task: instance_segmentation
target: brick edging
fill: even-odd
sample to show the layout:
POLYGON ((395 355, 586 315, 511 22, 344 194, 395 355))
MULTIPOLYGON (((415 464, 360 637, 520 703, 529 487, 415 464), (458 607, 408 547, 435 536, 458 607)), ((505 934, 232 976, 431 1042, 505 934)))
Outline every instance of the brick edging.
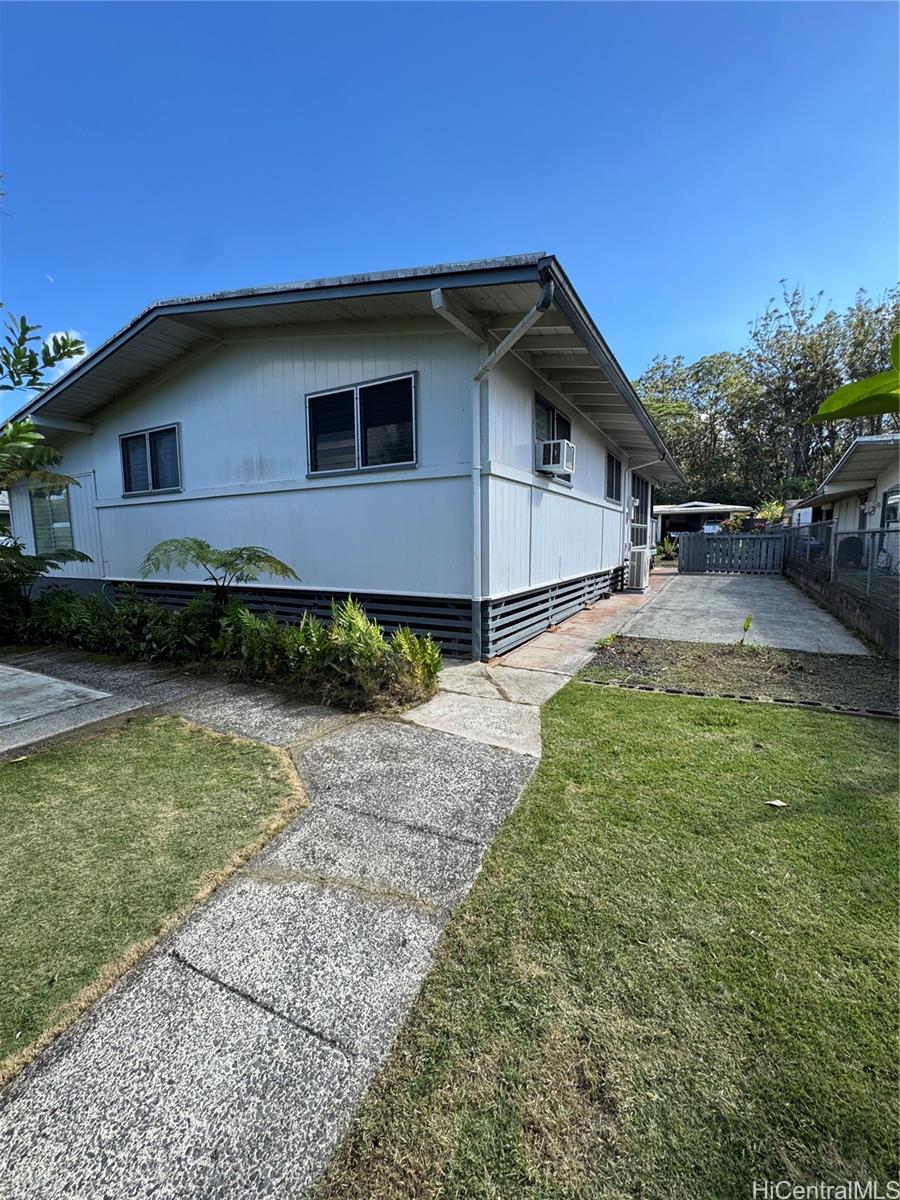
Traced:
POLYGON ((754 696, 730 693, 714 692, 692 689, 613 681, 576 679, 575 682, 588 686, 603 687, 700 698, 725 699, 747 703, 758 703, 836 713, 842 715, 856 716, 879 720, 900 721, 900 714, 887 710, 836 705, 814 700, 798 700, 787 698, 754 696))

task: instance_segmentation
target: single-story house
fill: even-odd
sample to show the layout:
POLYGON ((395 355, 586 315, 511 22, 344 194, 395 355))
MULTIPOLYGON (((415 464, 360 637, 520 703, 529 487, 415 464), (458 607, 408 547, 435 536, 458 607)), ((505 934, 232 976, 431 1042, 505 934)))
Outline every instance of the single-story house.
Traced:
POLYGON ((833 469, 812 494, 795 502, 791 509, 791 525, 802 525, 804 513, 809 511, 811 522, 834 521, 834 531, 838 533, 855 532, 874 529, 897 529, 900 525, 900 434, 891 433, 857 437, 833 469))
MULTIPOLYGON (((162 539, 197 535, 216 545, 262 544, 296 570, 302 582, 290 587, 269 579, 244 587, 243 598, 254 607, 291 617, 304 609, 327 614, 331 598, 353 593, 387 629, 402 623, 434 633, 449 651, 478 658, 503 652, 619 586, 644 587, 651 546, 651 488, 684 480, 663 441, 555 256, 529 255, 260 287, 155 303, 20 410, 62 451, 62 469, 81 484, 61 492, 18 487, 11 493, 13 529, 30 550, 75 546, 93 561, 67 564, 54 577, 84 590, 138 581, 143 554, 162 539)), ((172 603, 183 603, 203 585, 200 576, 174 571, 141 587, 172 603)))
POLYGON ((700 500, 668 505, 657 505, 653 507, 653 516, 659 519, 660 527, 659 538, 668 537, 676 538, 680 533, 705 531, 710 532, 717 532, 722 521, 730 518, 735 514, 751 515, 753 511, 752 507, 730 504, 721 504, 700 500))

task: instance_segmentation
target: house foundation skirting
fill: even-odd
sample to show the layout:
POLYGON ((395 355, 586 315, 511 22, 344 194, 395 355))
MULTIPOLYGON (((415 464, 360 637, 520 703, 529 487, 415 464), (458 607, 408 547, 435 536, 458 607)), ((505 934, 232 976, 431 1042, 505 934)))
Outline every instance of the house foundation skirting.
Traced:
MULTIPOLYGON (((470 657, 472 650, 472 603, 469 599, 377 594, 355 591, 351 594, 365 609, 370 618, 377 621, 388 633, 403 625, 418 634, 431 633, 447 655, 470 657)), ((231 594, 252 611, 262 615, 270 612, 283 621, 298 621, 306 611, 324 620, 330 619, 332 601, 344 600, 349 593, 296 588, 270 588, 239 585, 231 588, 231 594)), ((194 595, 211 590, 207 584, 157 583, 146 581, 133 585, 140 595, 176 607, 183 607, 194 595)), ((118 588, 123 581, 110 581, 118 588)))
MULTIPOLYGON (((592 603, 624 587, 624 569, 619 567, 497 598, 487 598, 474 605, 469 599, 353 592, 353 596, 388 633, 403 625, 420 634, 429 633, 439 642, 445 654, 462 658, 474 658, 473 627, 481 631, 481 657, 488 660, 515 648, 592 603)), ((238 584, 231 589, 234 597, 258 614, 272 613, 283 621, 296 621, 307 611, 325 620, 330 617, 332 601, 345 599, 348 593, 298 588, 269 588, 238 584)), ((66 586, 83 593, 106 591, 117 595, 123 586, 133 587, 139 595, 175 607, 183 607, 196 595, 212 590, 209 584, 64 578, 56 577, 40 581, 37 591, 49 586, 66 586)))
POLYGON ((623 568, 619 567, 495 599, 483 600, 481 609, 482 657, 487 659, 500 655, 531 639, 592 603, 623 587, 623 568))

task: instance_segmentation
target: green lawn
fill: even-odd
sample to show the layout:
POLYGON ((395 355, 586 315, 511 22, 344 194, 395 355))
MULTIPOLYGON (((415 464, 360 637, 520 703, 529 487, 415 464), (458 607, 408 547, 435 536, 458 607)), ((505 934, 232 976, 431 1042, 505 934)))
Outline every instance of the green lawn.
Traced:
POLYGON ((161 717, 133 723, 75 744, 0 766, 0 859, 3 881, 0 891, 0 1080, 10 1075, 54 1027, 63 1024, 110 982, 190 900, 215 883, 240 856, 268 836, 303 803, 293 772, 277 751, 200 730, 174 718, 161 717))
POLYGON ((322 1184, 321 1198, 475 1198, 564 1197, 657 1200, 751 1197, 753 1178, 798 1181, 893 1178, 897 1171, 897 821, 896 727, 890 724, 760 705, 613 691, 573 683, 544 707, 544 759, 519 807, 497 838, 472 894, 453 918, 414 1012, 322 1184), (782 811, 763 804, 774 797, 788 803, 782 811))

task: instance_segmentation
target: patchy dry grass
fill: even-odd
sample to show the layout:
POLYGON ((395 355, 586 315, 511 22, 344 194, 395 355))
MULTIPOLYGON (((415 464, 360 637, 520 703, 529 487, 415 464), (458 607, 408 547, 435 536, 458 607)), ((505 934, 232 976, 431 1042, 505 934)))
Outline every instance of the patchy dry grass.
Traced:
POLYGON ((295 774, 286 757, 267 747, 198 729, 174 717, 134 721, 123 728, 0 766, 0 859, 4 883, 0 895, 0 1083, 10 1077, 141 955, 192 901, 205 895, 288 820, 304 803, 295 774))
POLYGON ((774 699, 813 700, 830 704, 898 711, 897 661, 884 656, 830 655, 747 645, 699 643, 623 637, 615 637, 600 643, 595 659, 581 672, 581 678, 602 682, 622 682, 697 689, 709 693, 726 693, 774 699))
POLYGON ((597 689, 572 683, 544 707, 544 758, 524 798, 495 841, 472 893, 452 920, 413 1014, 321 1185, 320 1199, 516 1200, 676 1200, 751 1196, 751 1179, 893 1178, 896 1172, 897 893, 896 730, 882 723, 768 706, 597 689), (763 804, 772 797, 788 802, 782 811, 763 804))

